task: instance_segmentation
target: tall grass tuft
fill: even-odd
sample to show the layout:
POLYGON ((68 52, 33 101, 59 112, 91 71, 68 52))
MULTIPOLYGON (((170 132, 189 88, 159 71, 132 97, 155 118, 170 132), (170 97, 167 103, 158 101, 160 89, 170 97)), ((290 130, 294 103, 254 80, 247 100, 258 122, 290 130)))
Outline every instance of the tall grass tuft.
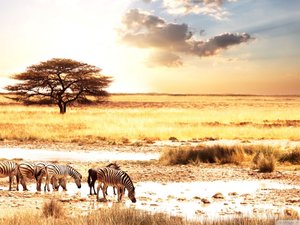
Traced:
POLYGON ((152 213, 138 210, 131 208, 123 208, 115 206, 111 208, 103 208, 92 213, 88 216, 86 220, 87 224, 104 224, 111 225, 115 224, 122 225, 126 225, 130 224, 133 225, 137 225, 144 224, 142 225, 163 224, 181 225, 188 224, 193 224, 184 220, 183 218, 174 216, 170 216, 166 214, 162 213, 152 213))
POLYGON ((300 164, 300 148, 298 147, 293 150, 287 153, 285 153, 280 157, 279 161, 282 162, 289 162, 293 164, 300 164))
POLYGON ((55 199, 51 199, 49 202, 45 202, 42 208, 43 214, 45 217, 49 217, 60 218, 64 216, 65 216, 64 209, 61 203, 59 202, 55 199))
POLYGON ((216 145, 214 146, 206 146, 188 147, 182 148, 184 147, 174 148, 167 148, 162 154, 159 160, 162 164, 169 165, 196 163, 202 162, 207 163, 219 163, 223 164, 230 163, 239 164, 245 160, 243 148, 239 146, 226 146, 216 145))
POLYGON ((260 171, 258 172, 266 173, 273 172, 275 169, 276 160, 274 155, 272 153, 266 154, 268 153, 257 152, 255 156, 253 157, 254 169, 258 169, 260 171))
POLYGON ((51 217, 40 217, 37 211, 29 212, 26 211, 17 213, 12 216, 0 217, 0 224, 11 225, 23 225, 44 224, 75 225, 79 224, 86 225, 96 225, 100 224, 111 225, 152 225, 158 224, 175 225, 275 225, 277 220, 284 219, 294 220, 299 219, 299 215, 293 214, 275 218, 274 215, 268 215, 264 218, 259 218, 240 217, 238 216, 227 219, 221 218, 217 218, 213 220, 207 219, 200 221, 188 221, 180 217, 176 217, 161 213, 152 213, 138 210, 131 208, 122 208, 113 206, 112 208, 102 208, 98 210, 90 212, 88 215, 83 215, 79 213, 71 217, 67 217, 59 219, 51 217))

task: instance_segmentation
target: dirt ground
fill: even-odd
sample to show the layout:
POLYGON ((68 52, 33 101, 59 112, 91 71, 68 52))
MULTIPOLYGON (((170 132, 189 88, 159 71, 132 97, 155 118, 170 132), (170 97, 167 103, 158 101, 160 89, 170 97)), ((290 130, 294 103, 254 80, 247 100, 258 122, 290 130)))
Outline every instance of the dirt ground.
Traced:
MULTIPOLYGON (((182 198, 170 195, 167 199, 171 201, 176 200, 178 205, 192 202, 196 204, 198 208, 194 210, 194 214, 198 214, 202 215, 206 213, 204 207, 215 202, 224 205, 225 214, 240 213, 239 207, 232 207, 236 198, 240 200, 239 206, 243 207, 248 205, 251 213, 256 213, 261 209, 255 205, 259 204, 271 205, 270 209, 277 206, 287 214, 286 210, 299 211, 300 201, 300 171, 296 170, 293 166, 281 167, 272 173, 259 173, 248 166, 250 165, 225 165, 209 164, 168 166, 160 165, 157 160, 151 160, 149 161, 117 161, 118 165, 129 174, 135 184, 142 184, 145 182, 153 182, 165 185, 171 182, 173 183, 181 182, 185 183, 190 182, 215 182, 219 181, 228 182, 236 181, 242 183, 248 181, 265 181, 276 182, 285 185, 295 185, 295 187, 286 189, 274 188, 266 188, 259 191, 254 194, 244 195, 234 191, 222 195, 219 199, 214 197, 201 195, 201 190, 199 190, 199 196, 194 195, 192 199, 182 198)), ((52 193, 36 192, 34 186, 34 181, 31 181, 32 185, 30 191, 8 191, 8 178, 0 178, 0 205, 5 206, 5 210, 0 210, 0 217, 15 213, 19 210, 25 209, 40 210, 45 201, 54 197, 60 200, 70 215, 78 213, 85 213, 92 209, 109 206, 117 201, 112 195, 107 203, 95 202, 95 196, 82 195, 77 192, 70 194, 62 192, 52 193)), ((149 153, 150 152, 161 152, 164 146, 157 146, 145 143, 137 146, 131 145, 122 145, 100 146, 96 144, 85 146, 78 144, 68 144, 56 143, 52 144, 38 143, 19 143, 8 142, 1 143, 1 147, 13 147, 17 146, 23 148, 47 149, 61 151, 75 151, 90 150, 100 151, 104 149, 110 149, 114 151, 128 151, 149 153)), ((77 169, 83 176, 82 184, 87 191, 87 172, 89 168, 105 166, 112 161, 90 162, 78 162, 66 161, 59 164, 67 163, 77 169)), ((140 202, 139 208, 150 207, 159 209, 159 205, 164 201, 162 198, 151 199, 151 195, 157 195, 148 191, 149 196, 143 193, 136 199, 140 202)), ((129 205, 127 196, 124 205, 129 205)), ((280 210, 274 210, 270 213, 278 213, 280 210)), ((222 192, 222 187, 219 187, 219 191, 222 192)), ((74 183, 70 178, 69 183, 74 183)), ((190 190, 183 190, 182 193, 184 197, 184 191, 190 190)), ((266 211, 261 211, 262 215, 266 211)), ((136 186, 138 191, 139 185, 136 186)))

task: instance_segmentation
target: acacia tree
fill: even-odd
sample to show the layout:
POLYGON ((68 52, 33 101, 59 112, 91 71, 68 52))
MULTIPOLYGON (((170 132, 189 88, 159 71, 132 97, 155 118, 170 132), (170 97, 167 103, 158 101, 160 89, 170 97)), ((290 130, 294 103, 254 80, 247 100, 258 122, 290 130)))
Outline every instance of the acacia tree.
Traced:
POLYGON ((38 103, 47 100, 58 105, 61 114, 66 113, 67 104, 68 105, 76 101, 88 101, 87 96, 106 96, 108 93, 103 89, 107 88, 112 81, 111 77, 105 76, 100 73, 101 69, 91 65, 69 59, 59 58, 53 58, 53 59, 34 65, 28 67, 25 72, 14 75, 11 77, 22 82, 13 85, 7 86, 6 89, 11 92, 15 93, 19 97, 16 99, 26 102, 33 102, 38 103))

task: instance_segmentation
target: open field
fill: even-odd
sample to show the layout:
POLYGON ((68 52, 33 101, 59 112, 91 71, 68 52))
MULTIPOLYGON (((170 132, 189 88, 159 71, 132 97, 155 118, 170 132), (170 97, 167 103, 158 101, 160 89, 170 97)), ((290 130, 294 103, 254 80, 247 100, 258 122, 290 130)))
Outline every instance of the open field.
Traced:
POLYGON ((12 159, 17 162, 31 160, 36 161, 40 160, 71 165, 83 175, 82 190, 78 190, 71 178, 68 182, 68 192, 48 193, 35 192, 35 185, 32 179, 29 185, 30 191, 7 191, 8 178, 0 178, 0 203, 7 206, 5 211, 0 211, 0 224, 33 224, 37 223, 52 224, 118 224, 125 219, 137 224, 273 224, 278 218, 299 219, 300 161, 300 97, 294 96, 191 96, 149 95, 112 95, 109 100, 100 105, 68 107, 66 115, 60 115, 57 106, 26 106, 11 101, 0 94, 0 159, 12 159), (103 166, 114 160, 130 175, 136 187, 137 204, 132 204, 126 195, 122 203, 116 203, 116 198, 111 192, 107 203, 97 202, 94 196, 89 196, 89 190, 86 182, 88 168, 103 166), (59 218, 47 217, 43 214, 43 207, 54 197, 62 206, 62 214, 59 218))
POLYGON ((31 141, 36 140, 43 141, 92 143, 102 141, 113 143, 133 142, 141 140, 166 140, 173 136, 180 140, 205 139, 238 139, 242 140, 251 139, 279 139, 300 140, 300 97, 294 96, 181 96, 159 95, 113 95, 101 105, 83 106, 75 106, 68 108, 66 115, 59 115, 57 106, 24 106, 18 103, 14 104, 2 95, 0 99, 0 131, 0 140, 6 140, 31 141))

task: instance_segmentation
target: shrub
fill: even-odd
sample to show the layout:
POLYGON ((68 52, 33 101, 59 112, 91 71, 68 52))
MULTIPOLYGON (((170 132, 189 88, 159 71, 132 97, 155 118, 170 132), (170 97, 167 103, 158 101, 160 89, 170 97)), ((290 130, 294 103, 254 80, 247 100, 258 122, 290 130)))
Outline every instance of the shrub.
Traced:
POLYGON ((300 164, 300 148, 297 148, 295 149, 290 152, 284 154, 280 157, 279 161, 282 162, 289 162, 293 164, 300 164))
POLYGON ((273 172, 275 169, 275 157, 271 154, 265 155, 261 153, 260 152, 261 156, 258 158, 257 163, 257 167, 259 171, 264 173, 273 172))
POLYGON ((222 163, 220 164, 231 163, 238 164, 244 161, 244 153, 243 149, 239 146, 226 146, 217 145, 213 146, 205 146, 189 147, 169 148, 165 150, 162 154, 160 158, 160 162, 164 164, 170 165, 183 164, 203 162, 206 163, 222 163))
POLYGON ((54 199, 51 199, 50 202, 45 202, 42 208, 43 214, 46 217, 50 217, 59 218, 64 216, 64 210, 61 204, 61 203, 54 199))

